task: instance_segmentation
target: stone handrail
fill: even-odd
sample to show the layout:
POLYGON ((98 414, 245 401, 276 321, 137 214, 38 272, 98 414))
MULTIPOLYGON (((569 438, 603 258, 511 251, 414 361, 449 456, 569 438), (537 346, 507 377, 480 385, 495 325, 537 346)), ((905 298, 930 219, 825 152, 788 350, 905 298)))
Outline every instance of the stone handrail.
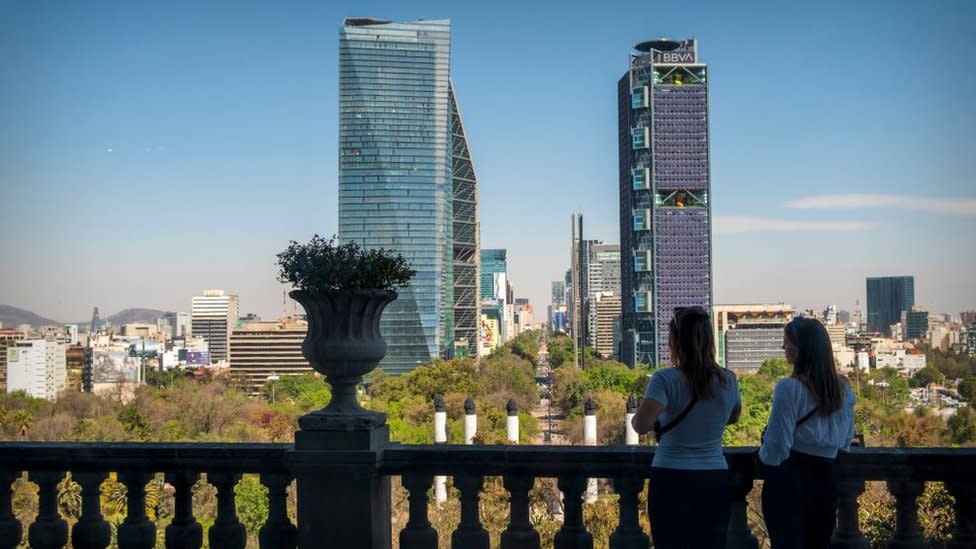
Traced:
MULTIPOLYGON (((416 445, 382 444, 374 450, 327 447, 299 452, 289 444, 52 443, 0 442, 0 549, 19 545, 24 527, 13 517, 9 487, 24 471, 39 488, 39 514, 26 533, 32 547, 107 547, 112 533, 99 508, 99 487, 112 471, 128 489, 128 515, 118 529, 118 544, 122 549, 154 546, 157 526, 145 516, 145 484, 158 472, 175 488, 176 514, 166 531, 166 547, 201 547, 203 529, 193 516, 190 489, 203 472, 218 491, 218 518, 207 534, 212 548, 243 548, 247 536, 234 510, 234 488, 242 473, 257 473, 269 490, 269 519, 260 532, 261 547, 295 547, 298 532, 285 511, 285 490, 294 477, 299 483, 299 529, 334 528, 331 535, 311 539, 302 546, 390 548, 390 477, 399 476, 409 493, 409 522, 400 535, 400 548, 437 548, 437 534, 427 518, 430 490, 435 475, 450 475, 461 497, 461 521, 452 537, 452 548, 488 548, 488 535, 479 520, 479 494, 486 476, 500 476, 511 496, 509 524, 502 536, 502 548, 539 548, 539 537, 529 518, 529 492, 536 478, 555 478, 564 496, 565 516, 554 545, 559 548, 593 547, 582 516, 587 478, 608 478, 619 496, 619 525, 609 540, 612 548, 648 548, 648 535, 638 525, 638 494, 646 488, 654 446, 616 446, 612 447, 501 445, 416 445), (82 514, 69 535, 67 524, 57 511, 57 485, 69 471, 82 488, 82 514), (369 533, 347 525, 363 520, 365 512, 375 529, 369 533), (367 484, 370 490, 355 490, 367 484)), ((895 498, 897 519, 891 547, 928 547, 919 527, 916 501, 927 481, 942 481, 955 499, 956 527, 949 547, 976 547, 976 449, 920 448, 858 448, 840 457, 836 468, 839 492, 838 524, 832 547, 868 547, 858 528, 856 499, 867 481, 884 481, 895 498)), ((759 547, 746 520, 746 497, 762 474, 753 461, 754 448, 726 448, 732 473, 733 512, 729 535, 730 547, 759 547)))

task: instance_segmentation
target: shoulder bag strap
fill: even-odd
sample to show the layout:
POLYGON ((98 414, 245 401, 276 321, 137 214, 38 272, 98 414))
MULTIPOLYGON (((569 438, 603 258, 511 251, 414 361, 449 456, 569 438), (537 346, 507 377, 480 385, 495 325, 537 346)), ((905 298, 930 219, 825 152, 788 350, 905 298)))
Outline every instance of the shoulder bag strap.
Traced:
POLYGON ((679 424, 688 414, 698 401, 697 397, 693 396, 691 400, 678 416, 677 416, 667 424, 661 427, 658 433, 658 437, 671 430, 679 424))
POLYGON ((797 421, 796 425, 796 429, 797 428, 808 420, 812 417, 814 416, 817 411, 817 407, 815 406, 813 410, 812 410, 797 421))

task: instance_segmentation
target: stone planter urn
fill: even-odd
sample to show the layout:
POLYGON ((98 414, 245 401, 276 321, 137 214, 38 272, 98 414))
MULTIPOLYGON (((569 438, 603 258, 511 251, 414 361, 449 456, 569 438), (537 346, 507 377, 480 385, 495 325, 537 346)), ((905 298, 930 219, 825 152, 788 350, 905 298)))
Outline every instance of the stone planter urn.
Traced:
POLYGON ((292 290, 289 295, 303 306, 307 315, 308 331, 301 348, 303 355, 317 372, 324 375, 332 390, 331 401, 326 407, 299 418, 300 428, 304 431, 352 431, 377 428, 385 424, 385 415, 363 409, 356 400, 356 387, 368 373, 374 369, 385 355, 387 348, 379 329, 380 318, 386 306, 397 298, 397 292, 392 290, 362 289, 331 293, 312 293, 305 290, 292 290))

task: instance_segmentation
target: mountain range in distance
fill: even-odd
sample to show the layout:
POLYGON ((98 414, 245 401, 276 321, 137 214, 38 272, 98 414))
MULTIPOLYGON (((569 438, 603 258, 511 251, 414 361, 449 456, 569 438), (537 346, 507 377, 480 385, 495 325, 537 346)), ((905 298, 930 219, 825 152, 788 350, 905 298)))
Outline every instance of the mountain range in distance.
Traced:
MULTIPOLYGON (((43 317, 33 312, 8 305, 0 305, 0 324, 5 328, 15 328, 22 324, 29 324, 35 328, 42 326, 70 324, 77 324, 82 327, 90 324, 90 319, 80 322, 63 322, 43 317)), ((144 308, 127 308, 113 315, 101 318, 101 322, 110 323, 116 326, 131 323, 154 323, 156 319, 164 315, 168 311, 144 308)))

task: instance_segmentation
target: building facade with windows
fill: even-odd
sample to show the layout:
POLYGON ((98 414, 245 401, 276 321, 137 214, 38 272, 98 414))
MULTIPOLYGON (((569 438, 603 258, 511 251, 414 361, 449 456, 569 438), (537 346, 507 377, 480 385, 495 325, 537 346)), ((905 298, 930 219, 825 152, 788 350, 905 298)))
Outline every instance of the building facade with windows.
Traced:
POLYGON ((284 319, 276 321, 252 322, 242 324, 231 332, 229 363, 231 373, 239 376, 245 383, 246 391, 256 395, 271 377, 293 376, 313 372, 312 368, 302 354, 301 347, 307 332, 307 324, 304 320, 292 319, 284 319))
POLYGON ((33 397, 51 401, 56 400, 65 389, 67 382, 67 367, 66 352, 67 346, 64 342, 51 339, 15 340, 7 349, 7 382, 6 392, 11 392, 21 390, 33 397))
POLYGON ((911 310, 903 311, 901 318, 903 340, 916 340, 925 338, 928 332, 929 326, 929 312, 924 310, 914 308, 911 310))
POLYGON ((222 290, 205 290, 202 296, 193 296, 191 306, 191 332, 195 335, 203 338, 207 343, 210 355, 210 360, 215 363, 227 360, 231 330, 238 320, 239 314, 239 303, 238 296, 226 293, 222 290))
POLYGON ((867 328, 869 332, 880 333, 891 337, 891 326, 899 322, 903 312, 911 310, 915 304, 914 285, 914 276, 891 276, 889 277, 870 277, 866 279, 867 309, 867 328))
POLYGON ((478 341, 478 300, 477 183, 450 75, 450 22, 445 20, 418 21, 398 23, 379 19, 347 19, 339 35, 339 238, 370 248, 386 248, 404 255, 417 275, 399 291, 399 298, 386 308, 380 325, 389 351, 379 367, 393 375, 405 373, 437 356, 451 356, 457 340, 478 341))
POLYGON ((697 44, 694 39, 675 41, 662 39, 637 44, 630 56, 629 69, 618 82, 618 118, 622 324, 621 360, 628 365, 639 363, 662 365, 670 362, 667 333, 669 322, 676 307, 701 306, 710 311, 712 306, 711 227, 707 66, 698 62, 697 44))
POLYGON ((712 316, 717 362, 721 366, 738 371, 757 371, 765 360, 783 357, 783 347, 784 327, 793 319, 794 313, 792 306, 781 304, 756 304, 752 305, 716 305, 712 316))

